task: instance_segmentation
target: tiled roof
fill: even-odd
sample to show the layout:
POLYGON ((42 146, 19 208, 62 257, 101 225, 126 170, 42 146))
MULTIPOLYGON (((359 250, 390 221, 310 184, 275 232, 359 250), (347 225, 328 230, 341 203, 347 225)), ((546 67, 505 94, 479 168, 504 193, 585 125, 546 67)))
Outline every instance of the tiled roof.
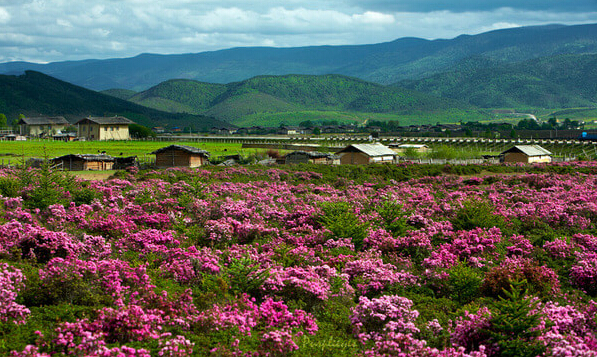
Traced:
POLYGON ((549 155, 553 154, 549 151, 538 145, 517 145, 501 153, 503 154, 513 152, 518 152, 526 154, 528 156, 538 156, 549 155))
POLYGON ((70 158, 86 161, 104 161, 111 162, 115 160, 112 156, 101 154, 70 154, 62 156, 51 159, 54 161, 66 160, 70 158))
POLYGON ((184 151, 190 153, 201 155, 206 156, 204 157, 209 157, 209 152, 198 148, 189 146, 181 145, 169 145, 171 146, 164 147, 154 151, 150 154, 158 154, 166 151, 173 150, 177 150, 184 151))
POLYGON ((362 152, 371 157, 384 156, 391 155, 393 156, 397 154, 393 150, 386 146, 382 144, 377 143, 375 144, 354 144, 350 145, 337 153, 348 151, 352 151, 351 148, 355 149, 362 152))
POLYGON ((76 123, 78 124, 84 121, 88 120, 97 124, 104 125, 128 124, 130 124, 134 123, 130 120, 124 117, 120 116, 115 116, 113 117, 87 117, 80 120, 76 123))
POLYGON ((69 123, 65 118, 61 116, 56 116, 58 117, 35 117, 27 118, 29 117, 21 118, 19 122, 19 123, 23 123, 29 125, 69 125, 69 123))

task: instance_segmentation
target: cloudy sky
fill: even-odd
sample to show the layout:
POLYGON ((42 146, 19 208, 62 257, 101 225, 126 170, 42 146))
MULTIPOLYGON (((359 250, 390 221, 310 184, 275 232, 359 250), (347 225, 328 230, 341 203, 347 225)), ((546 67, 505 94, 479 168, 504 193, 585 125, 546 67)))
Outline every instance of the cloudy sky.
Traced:
POLYGON ((142 53, 193 53, 242 46, 280 46, 333 45, 379 43, 402 37, 418 37, 430 39, 455 37, 461 34, 475 34, 495 29, 556 23, 565 24, 597 23, 597 0, 300 0, 45 0, 0 0, 0 62, 17 61, 47 62, 96 58, 130 57, 142 53))

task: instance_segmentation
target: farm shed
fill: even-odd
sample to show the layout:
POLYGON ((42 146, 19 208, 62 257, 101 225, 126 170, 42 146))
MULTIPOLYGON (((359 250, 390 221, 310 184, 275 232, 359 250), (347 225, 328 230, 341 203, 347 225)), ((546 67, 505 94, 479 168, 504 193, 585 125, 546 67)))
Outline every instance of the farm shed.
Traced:
POLYGON ((78 128, 78 136, 90 140, 130 140, 129 131, 129 124, 134 123, 130 120, 121 116, 115 116, 113 117, 89 117, 79 120, 76 124, 78 128))
POLYGON ((500 156, 503 162, 508 162, 515 163, 513 162, 524 163, 546 163, 552 161, 552 153, 538 145, 517 145, 501 153, 500 156))
POLYGON ((112 170, 115 160, 114 158, 108 155, 100 154, 71 154, 51 159, 50 163, 58 169, 74 171, 101 170, 112 170))
POLYGON ((350 145, 336 153, 340 158, 340 164, 360 164, 383 163, 391 163, 395 161, 396 153, 388 147, 379 143, 373 144, 354 144, 350 145))
POLYGON ((60 131, 70 125, 68 121, 62 116, 50 117, 45 116, 43 117, 27 117, 19 119, 18 124, 20 127, 20 135, 27 135, 37 137, 50 136, 56 132, 60 131))
POLYGON ((157 150, 151 153, 152 154, 156 155, 155 165, 159 168, 178 167, 188 167, 193 168, 208 164, 209 152, 195 147, 180 145, 171 145, 157 150))
POLYGON ((318 152, 300 151, 294 151, 284 156, 284 164, 299 164, 303 163, 324 164, 339 164, 339 157, 333 154, 329 153, 318 152))

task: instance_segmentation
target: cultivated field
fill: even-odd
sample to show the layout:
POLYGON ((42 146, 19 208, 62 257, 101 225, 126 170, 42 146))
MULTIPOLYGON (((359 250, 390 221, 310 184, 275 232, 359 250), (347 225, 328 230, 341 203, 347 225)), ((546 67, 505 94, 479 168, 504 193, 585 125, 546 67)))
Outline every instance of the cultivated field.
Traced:
POLYGON ((92 141, 88 142, 82 141, 67 142, 47 140, 30 140, 28 141, 0 141, 0 159, 4 158, 6 162, 10 159, 12 161, 24 158, 50 158, 70 154, 96 154, 102 152, 112 156, 126 156, 153 157, 150 153, 155 150, 173 144, 194 146, 209 151, 213 156, 237 154, 238 153, 250 154, 255 152, 255 150, 249 149, 241 149, 242 143, 196 142, 174 141, 92 141))

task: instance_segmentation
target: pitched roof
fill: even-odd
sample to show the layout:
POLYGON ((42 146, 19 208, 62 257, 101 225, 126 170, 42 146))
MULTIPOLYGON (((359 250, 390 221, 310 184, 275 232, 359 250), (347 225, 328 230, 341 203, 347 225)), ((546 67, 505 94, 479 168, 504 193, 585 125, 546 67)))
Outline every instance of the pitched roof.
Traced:
POLYGON ((115 161, 114 157, 108 155, 102 154, 67 154, 69 155, 65 155, 51 159, 51 161, 57 161, 64 160, 72 158, 73 159, 87 161, 100 161, 111 162, 115 161))
POLYGON ((134 123, 130 120, 124 117, 120 116, 115 116, 113 117, 87 117, 80 120, 76 123, 78 124, 84 121, 88 120, 97 124, 104 125, 130 124, 134 123))
POLYGON ((295 151, 287 154, 286 156, 301 155, 306 155, 310 158, 312 159, 321 158, 328 158, 332 159, 337 157, 337 156, 331 153, 327 153, 314 151, 302 151, 298 150, 300 151, 295 151))
POLYGON ((353 144, 339 151, 338 153, 344 152, 355 151, 360 151, 371 157, 392 155, 391 156, 397 155, 394 151, 388 147, 384 145, 379 143, 373 144, 353 144))
POLYGON ((69 125, 69 122, 62 116, 58 116, 54 117, 35 117, 27 118, 29 117, 22 118, 19 120, 19 124, 36 125, 58 125, 60 124, 65 125, 69 125))
POLYGON ((209 157, 210 153, 208 151, 204 150, 194 147, 182 145, 178 145, 174 144, 166 147, 161 148, 150 153, 151 154, 158 154, 166 151, 175 150, 182 151, 194 154, 202 155, 206 157, 209 157))
POLYGON ((528 156, 536 156, 551 155, 552 153, 538 145, 517 145, 501 153, 502 154, 513 152, 517 152, 522 153, 528 156))

